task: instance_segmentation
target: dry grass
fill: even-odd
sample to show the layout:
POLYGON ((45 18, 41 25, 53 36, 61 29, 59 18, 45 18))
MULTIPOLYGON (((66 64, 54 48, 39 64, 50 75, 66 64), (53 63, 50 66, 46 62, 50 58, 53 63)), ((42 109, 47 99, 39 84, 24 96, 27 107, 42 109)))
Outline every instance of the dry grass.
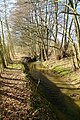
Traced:
POLYGON ((61 60, 56 60, 55 62, 51 60, 52 61, 47 61, 43 62, 43 66, 45 66, 49 71, 49 69, 54 71, 66 79, 68 79, 70 83, 76 85, 74 86, 80 88, 80 70, 75 71, 73 70, 72 61, 71 59, 63 59, 61 60))

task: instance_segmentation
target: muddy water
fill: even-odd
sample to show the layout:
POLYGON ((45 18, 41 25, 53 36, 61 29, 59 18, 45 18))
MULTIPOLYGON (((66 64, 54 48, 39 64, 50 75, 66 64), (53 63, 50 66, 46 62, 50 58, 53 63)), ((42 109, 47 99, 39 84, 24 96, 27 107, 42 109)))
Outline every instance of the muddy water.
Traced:
MULTIPOLYGON (((48 70, 46 72, 45 68, 44 70, 42 64, 38 62, 36 63, 32 63, 29 65, 30 71, 31 74, 35 81, 36 82, 37 80, 37 84, 39 81, 39 86, 38 86, 39 88, 42 92, 47 100, 61 113, 63 120, 80 120, 80 108, 76 103, 74 100, 74 98, 71 98, 70 95, 73 95, 74 97, 74 92, 76 91, 75 89, 71 89, 69 84, 67 83, 63 80, 56 74, 48 70)), ((80 90, 78 90, 78 94, 80 91, 80 90)))

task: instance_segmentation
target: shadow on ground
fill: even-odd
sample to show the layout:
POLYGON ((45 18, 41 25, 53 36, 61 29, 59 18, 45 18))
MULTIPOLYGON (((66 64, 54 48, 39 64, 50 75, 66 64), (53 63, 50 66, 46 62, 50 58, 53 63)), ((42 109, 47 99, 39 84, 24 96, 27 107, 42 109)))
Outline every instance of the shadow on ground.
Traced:
MULTIPOLYGON (((41 73, 43 72, 34 69, 32 71, 31 69, 31 74, 34 79, 34 81, 40 80, 38 81, 40 81, 39 88, 42 92, 48 101, 54 106, 63 114, 64 114, 65 118, 68 120, 80 120, 80 109, 78 105, 74 103, 74 100, 65 94, 62 93, 59 87, 55 86, 57 85, 55 84, 48 79, 48 78, 44 76, 45 75, 41 73)), ((63 89, 65 88, 60 88, 63 89)), ((68 87, 67 89, 69 89, 68 87)), ((53 78, 54 80, 54 77, 53 78)), ((56 78, 57 80, 57 77, 56 78)))
POLYGON ((29 119, 27 118, 29 113, 28 114, 29 105, 28 103, 29 99, 28 101, 29 96, 29 92, 28 81, 27 82, 25 78, 24 80, 23 72, 20 70, 12 68, 14 69, 5 68, 0 77, 0 120, 15 120, 13 119, 18 120, 18 119, 22 120, 23 118, 26 119, 24 118, 29 119))

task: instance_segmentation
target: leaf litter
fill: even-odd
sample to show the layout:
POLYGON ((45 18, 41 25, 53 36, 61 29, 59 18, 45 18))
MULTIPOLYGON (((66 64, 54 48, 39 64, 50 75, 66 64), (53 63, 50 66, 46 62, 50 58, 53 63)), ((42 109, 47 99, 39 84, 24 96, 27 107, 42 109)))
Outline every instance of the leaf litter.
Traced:
POLYGON ((1 83, 0 86, 0 115, 1 113, 0 118, 0 120, 22 120, 22 119, 26 120, 24 119, 28 120, 30 105, 30 97, 29 99, 30 95, 31 92, 28 84, 28 80, 26 80, 22 71, 23 70, 19 70, 15 69, 17 70, 11 69, 5 69, 3 73, 1 74, 0 83, 1 83))
POLYGON ((47 101, 38 94, 37 91, 35 93, 36 86, 34 86, 34 84, 30 81, 30 77, 25 77, 25 75, 21 69, 17 69, 13 68, 13 69, 6 68, 1 75, 0 80, 0 120, 57 120, 55 113, 51 110, 50 105, 47 101))

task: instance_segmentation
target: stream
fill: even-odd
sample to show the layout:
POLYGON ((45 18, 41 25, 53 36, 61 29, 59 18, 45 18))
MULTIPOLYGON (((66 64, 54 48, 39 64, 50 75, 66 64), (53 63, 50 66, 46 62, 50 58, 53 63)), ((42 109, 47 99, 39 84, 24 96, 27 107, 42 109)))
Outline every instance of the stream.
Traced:
MULTIPOLYGON (((29 65, 30 73, 34 79, 34 83, 35 82, 39 83, 38 90, 39 88, 47 100, 51 103, 52 106, 55 106, 55 109, 59 111, 60 112, 63 117, 64 115, 64 120, 80 120, 80 106, 77 105, 74 101, 75 100, 68 95, 73 95, 74 97, 74 93, 76 90, 75 89, 71 89, 69 84, 65 82, 65 81, 61 79, 61 77, 54 73, 49 70, 45 71, 47 70, 38 69, 38 68, 42 68, 42 64, 39 62, 35 62, 37 63, 30 63, 29 65)), ((77 92, 80 93, 80 89, 76 91, 79 91, 77 92)), ((80 102, 80 99, 79 100, 80 102)))

